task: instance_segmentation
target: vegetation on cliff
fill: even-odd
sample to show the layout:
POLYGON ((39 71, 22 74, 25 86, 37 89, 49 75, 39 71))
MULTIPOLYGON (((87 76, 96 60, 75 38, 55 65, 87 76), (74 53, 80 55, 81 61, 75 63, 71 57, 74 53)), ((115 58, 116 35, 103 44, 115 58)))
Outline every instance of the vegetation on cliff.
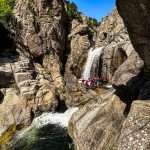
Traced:
POLYGON ((88 23, 89 28, 93 29, 93 28, 98 26, 99 24, 97 20, 95 18, 89 17, 88 22, 87 20, 87 25, 88 23))
MULTIPOLYGON (((82 19, 81 14, 82 14, 79 10, 78 12, 78 8, 76 4, 67 0, 65 0, 65 1, 67 8, 67 12, 68 16, 71 21, 74 19, 76 19, 80 22, 82 22, 82 19)), ((87 19, 87 23, 89 27, 89 28, 94 29, 95 26, 96 28, 99 24, 97 20, 94 18, 90 17, 88 18, 87 19)))
POLYGON ((9 16, 10 18, 10 16, 12 13, 13 8, 14 4, 14 0, 0 0, 0 22, 4 22, 9 16))
POLYGON ((76 4, 67 0, 65 0, 65 2, 67 6, 67 13, 70 19, 71 20, 76 19, 80 21, 82 21, 81 15, 80 17, 81 12, 79 12, 76 4))

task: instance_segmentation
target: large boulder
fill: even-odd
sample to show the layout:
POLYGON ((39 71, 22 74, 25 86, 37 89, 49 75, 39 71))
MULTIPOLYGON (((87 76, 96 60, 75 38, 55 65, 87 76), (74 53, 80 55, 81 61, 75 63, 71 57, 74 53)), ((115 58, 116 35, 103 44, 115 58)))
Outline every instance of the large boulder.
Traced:
POLYGON ((20 98, 19 92, 17 90, 10 88, 8 89, 2 89, 1 92, 4 95, 2 101, 1 99, 0 110, 0 135, 2 135, 13 125, 17 126, 22 125, 30 125, 32 117, 31 116, 31 108, 28 106, 26 100, 25 102, 21 96, 20 98))
POLYGON ((117 141, 119 137, 123 122, 125 118, 123 112, 124 114, 125 107, 126 105, 114 94, 114 90, 110 90, 110 91, 105 92, 96 97, 97 96, 93 96, 92 100, 82 107, 81 107, 79 111, 74 114, 70 122, 68 130, 70 135, 74 141, 76 150, 89 150, 96 149, 94 150, 107 149, 115 149, 117 146, 117 141))
MULTIPOLYGON (((112 82, 113 84, 116 88, 124 93, 128 92, 126 91, 130 92, 130 94, 139 94, 139 90, 140 90, 142 85, 144 81, 143 77, 142 79, 142 74, 143 62, 135 51, 133 51, 129 56, 125 62, 118 68, 113 77, 112 82)), ((135 96, 137 96, 136 98, 139 96, 137 95, 135 96)), ((129 95, 131 96, 133 95, 129 95)))
POLYGON ((103 48, 103 52, 100 59, 100 69, 101 75, 104 79, 106 81, 110 83, 112 83, 112 79, 117 69, 124 63, 131 53, 131 52, 135 51, 130 41, 126 41, 122 42, 118 42, 120 43, 113 42, 103 48))

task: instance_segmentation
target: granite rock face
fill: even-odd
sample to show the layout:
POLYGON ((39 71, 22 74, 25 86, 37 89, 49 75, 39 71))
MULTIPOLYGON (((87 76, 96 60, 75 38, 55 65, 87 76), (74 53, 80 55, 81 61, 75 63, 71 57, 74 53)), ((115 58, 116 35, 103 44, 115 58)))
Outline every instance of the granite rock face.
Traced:
POLYGON ((121 134, 119 138, 118 146, 118 150, 146 150, 150 149, 150 130, 149 132, 150 124, 150 105, 150 101, 141 101, 139 100, 132 103, 130 112, 123 125, 123 127, 121 131, 121 134))
POLYGON ((97 46, 105 46, 111 43, 112 42, 118 43, 126 41, 130 40, 129 39, 127 31, 125 27, 122 19, 118 13, 117 9, 114 9, 108 16, 104 18, 99 26, 98 28, 97 26, 97 33, 96 31, 95 41, 97 46))
POLYGON ((51 73, 51 77, 54 82, 55 86, 59 88, 64 85, 63 84, 63 79, 61 76, 61 72, 65 69, 63 68, 64 62, 64 58, 66 54, 66 44, 67 16, 63 1, 61 0, 44 1, 42 0, 38 1, 36 0, 30 1, 26 1, 18 0, 15 2, 15 6, 13 11, 14 15, 14 20, 13 20, 16 26, 16 27, 12 29, 16 37, 16 43, 19 50, 26 54, 29 57, 34 58, 34 61, 44 66, 45 70, 47 70, 47 72, 51 73))
POLYGON ((114 75, 112 80, 112 84, 120 91, 122 91, 122 93, 124 93, 128 91, 131 95, 135 95, 136 93, 137 97, 136 97, 137 99, 140 90, 142 86, 143 82, 142 72, 143 66, 144 65, 143 62, 135 51, 132 51, 127 59, 117 70, 114 75))
POLYGON ((38 0, 28 1, 24 0, 24 1, 20 0, 16 0, 14 9, 13 11, 16 25, 17 25, 14 31, 18 36, 17 43, 19 47, 25 49, 30 51, 30 52, 34 57, 38 57, 42 56, 47 53, 53 52, 57 53, 60 58, 63 55, 65 47, 65 19, 66 17, 64 5, 62 0, 53 0, 49 2, 48 1, 38 0))
POLYGON ((148 79, 150 75, 150 65, 149 61, 150 55, 150 27, 149 29, 150 24, 149 20, 150 12, 149 13, 150 8, 150 4, 148 0, 140 1, 141 0, 136 1, 132 0, 123 1, 121 0, 117 0, 117 8, 124 21, 126 27, 127 27, 129 34, 130 38, 135 49, 138 53, 140 57, 140 58, 144 60, 145 70, 145 75, 148 79))
MULTIPOLYGON (((132 124, 125 127, 128 122, 130 115, 136 116, 138 109, 140 114, 141 115, 145 116, 149 108, 140 110, 139 105, 143 106, 144 101, 139 101, 138 107, 135 111, 134 107, 137 103, 132 101, 139 98, 143 99, 149 96, 148 91, 149 87, 149 83, 147 81, 144 85, 145 80, 143 74, 143 62, 136 51, 132 45, 125 27, 122 20, 118 14, 117 10, 114 10, 101 24, 97 30, 100 30, 97 34, 97 45, 104 46, 103 52, 100 59, 100 64, 101 74, 108 83, 112 83, 116 91, 110 90, 102 92, 96 94, 97 96, 89 92, 89 94, 93 95, 93 99, 90 99, 85 105, 81 106, 80 110, 74 114, 70 122, 69 128, 68 130, 75 144, 75 149, 80 150, 92 150, 94 149, 99 150, 104 149, 109 150, 116 149, 120 150, 125 149, 141 149, 145 144, 135 137, 128 138, 128 131, 131 127, 131 135, 136 136, 136 133, 141 132, 140 128, 144 123, 141 122, 142 125, 135 127, 137 130, 134 135, 134 126, 132 129, 132 124)), ((147 125, 145 131, 142 131, 147 137, 140 140, 146 141, 146 144, 144 148, 148 148, 149 143, 148 138, 149 134, 148 129, 147 125)), ((148 100, 146 105, 150 105, 148 100)))
POLYGON ((1 100, 0 109, 0 136, 4 134, 9 128, 10 126, 15 125, 30 125, 32 119, 31 114, 31 109, 27 104, 27 102, 22 99, 19 95, 19 92, 16 90, 12 88, 8 88, 10 89, 1 89, 1 93, 3 94, 3 100, 1 100))
MULTIPOLYGON (((29 112, 26 116, 26 120, 29 120, 28 126, 34 117, 41 114, 42 112, 46 112, 55 110, 58 105, 59 89, 63 84, 63 78, 61 74, 64 61, 63 58, 65 54, 66 40, 66 12, 63 0, 54 0, 50 2, 41 0, 40 2, 35 0, 31 1, 24 1, 16 0, 15 5, 13 11, 13 17, 10 31, 13 36, 14 46, 12 54, 9 49, 4 46, 0 53, 0 75, 1 79, 0 88, 8 91, 12 89, 13 90, 18 91, 16 95, 17 99, 15 107, 15 114, 16 116, 18 111, 22 111, 23 106, 23 111, 29 110, 29 112), (21 108, 20 105, 23 105, 21 108)), ((9 123, 9 119, 10 117, 8 111, 11 115, 11 107, 13 107, 13 103, 11 103, 11 97, 7 91, 5 94, 1 91, 1 102, 0 107, 2 107, 3 114, 1 117, 1 121, 3 122, 5 118, 3 116, 8 117, 8 122, 5 132, 12 125, 17 125, 22 122, 23 125, 27 125, 25 121, 12 121, 9 123), (10 107, 6 107, 7 100, 10 107), (8 97, 6 101, 6 97, 8 97)), ((16 118, 21 119, 22 115, 21 114, 16 118)), ((0 127, 4 126, 0 123, 0 127)))
POLYGON ((123 123, 123 122, 125 118, 123 113, 126 106, 114 93, 116 91, 112 89, 111 90, 98 95, 96 100, 95 96, 92 100, 82 107, 79 111, 74 114, 70 122, 69 128, 68 130, 70 135, 74 141, 75 143, 75 149, 78 150, 91 150, 96 149, 94 150, 109 149, 114 149, 117 147, 117 143, 123 123))
POLYGON ((114 76, 116 72, 125 61, 126 63, 126 61, 131 53, 135 53, 135 51, 131 43, 128 38, 128 41, 121 42, 117 43, 113 42, 108 45, 104 47, 103 52, 100 59, 100 65, 101 75, 104 79, 105 80, 110 83, 114 82, 112 80, 112 79, 114 76))
POLYGON ((97 46, 101 47, 104 46, 104 49, 101 57, 100 64, 101 64, 100 67, 101 75, 104 79, 106 81, 110 83, 112 83, 112 79, 116 71, 126 60, 132 51, 135 51, 130 41, 127 30, 125 27, 122 19, 118 13, 117 9, 114 9, 112 13, 111 13, 105 18, 103 20, 99 26, 97 27, 97 31, 94 38, 95 38, 95 42, 97 46))
POLYGON ((82 86, 78 84, 78 79, 82 77, 82 73, 84 68, 85 62, 87 58, 88 51, 91 45, 91 41, 90 40, 89 35, 91 32, 88 26, 87 22, 88 18, 82 15, 81 14, 82 21, 79 22, 77 19, 73 19, 71 22, 70 34, 68 36, 68 49, 70 49, 70 53, 68 56, 67 63, 66 61, 65 73, 66 91, 65 95, 66 99, 66 104, 69 106, 73 105, 78 102, 81 101, 82 97, 81 95, 85 95, 83 93, 82 86), (79 94, 78 98, 76 97, 75 99, 74 95, 78 95, 79 94))
POLYGON ((79 111, 75 113, 70 121, 68 129, 77 150, 116 150, 149 149, 149 97, 150 84, 145 77, 143 73, 143 59, 145 63, 145 75, 149 75, 149 11, 149 4, 146 0, 142 2, 129 0, 123 1, 117 0, 117 7, 123 19, 119 16, 117 9, 115 9, 96 27, 92 29, 89 25, 89 18, 79 13, 80 18, 70 18, 67 14, 67 4, 62 0, 53 0, 49 1, 45 0, 16 0, 13 12, 12 26, 10 30, 14 37, 15 47, 13 52, 9 49, 5 48, 0 51, 0 135, 5 135, 11 126, 29 125, 33 118, 44 112, 54 111, 59 104, 59 100, 64 100, 68 107, 79 106, 79 111), (93 90, 88 90, 81 84, 78 81, 82 76, 83 71, 89 50, 96 47, 103 47, 103 52, 99 59, 99 76, 102 76, 107 84, 113 84, 113 87, 108 88, 97 88, 93 90), (138 102, 133 100, 139 99, 138 102))

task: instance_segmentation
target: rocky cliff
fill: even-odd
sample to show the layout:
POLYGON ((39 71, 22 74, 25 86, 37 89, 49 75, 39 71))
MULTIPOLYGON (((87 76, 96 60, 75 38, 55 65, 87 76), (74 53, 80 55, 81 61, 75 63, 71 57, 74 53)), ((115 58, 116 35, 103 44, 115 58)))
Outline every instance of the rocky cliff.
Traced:
POLYGON ((150 33, 149 24, 149 12, 150 4, 148 0, 140 1, 135 1, 127 0, 126 2, 118 0, 117 1, 117 7, 119 12, 122 17, 127 28, 132 42, 134 46, 140 57, 144 60, 145 72, 145 76, 149 78, 149 58, 150 54, 149 45, 149 31, 150 33), (127 10, 128 8, 128 12, 127 10))
MULTIPOLYGON (((93 99, 85 105, 73 116, 71 122, 70 120, 69 132, 71 136, 75 142, 75 149, 79 150, 106 149, 128 150, 149 149, 149 135, 149 96, 148 92, 149 86, 148 77, 148 63, 147 59, 149 58, 148 51, 148 36, 147 36, 149 28, 147 19, 148 19, 149 5, 148 1, 140 2, 142 1, 130 1, 132 0, 124 1, 118 0, 117 5, 119 12, 122 16, 130 36, 131 42, 126 34, 127 33, 123 23, 118 15, 113 16, 114 12, 107 17, 102 23, 99 28, 104 30, 100 31, 99 37, 97 43, 101 46, 105 46, 105 48, 109 47, 106 52, 104 51, 102 60, 110 63, 106 63, 107 69, 110 64, 110 69, 113 65, 112 61, 110 61, 113 57, 107 57, 109 56, 113 56, 112 54, 106 55, 108 52, 112 52, 113 47, 113 43, 118 46, 122 45, 121 49, 126 53, 126 57, 125 61, 120 64, 122 65, 115 65, 116 69, 113 75, 112 79, 112 83, 115 89, 108 90, 100 94, 95 94, 98 96, 96 97, 93 92, 93 99), (115 35, 114 37, 115 27, 118 28, 117 33, 120 40, 115 35), (114 26, 112 26, 114 20, 116 20, 116 26, 114 26), (113 41, 109 41, 109 37, 113 37, 113 41), (118 27, 117 26, 117 22, 119 19, 120 23, 118 27), (145 64, 144 71, 143 68, 143 60, 145 64), (131 41, 134 45, 132 47, 131 41), (108 59, 103 59, 106 57, 108 59), (120 38, 121 37, 126 37, 124 38, 120 38), (106 33, 110 31, 110 33, 106 33), (125 30, 125 32, 121 31, 125 30), (146 18, 145 20, 142 19, 146 18)), ((104 71, 109 73, 109 71, 104 71)), ((102 68, 104 67, 102 64, 102 68)))
POLYGON ((118 12, 116 8, 99 24, 95 23, 95 20, 89 18, 78 12, 76 6, 68 1, 58 0, 16 0, 13 7, 11 17, 3 22, 1 20, 0 31, 2 34, 0 48, 0 136, 0 143, 6 143, 15 131, 23 127, 31 124, 33 118, 44 112, 54 111, 60 106, 61 102, 65 102, 68 107, 77 106, 81 109, 73 115, 69 125, 68 130, 71 137, 77 150, 99 150, 104 149, 113 150, 111 149, 126 150, 149 149, 149 100, 149 84, 148 80, 149 70, 149 50, 149 39, 148 35, 149 31, 148 22, 149 3, 146 1, 136 3, 130 0, 125 1, 117 0, 117 4, 118 12), (104 83, 114 86, 108 89, 105 87, 92 90, 87 90, 77 81, 81 78, 88 55, 89 48, 102 47, 102 53, 99 59, 98 77, 103 77, 104 83))
POLYGON ((0 60, 0 77, 2 81, 0 84, 1 88, 1 103, 0 116, 1 120, 0 127, 0 131, 1 135, 6 131, 12 126, 25 125, 29 125, 34 117, 46 111, 52 111, 56 109, 58 105, 59 97, 59 91, 64 85, 62 73, 64 70, 64 58, 66 54, 66 46, 67 18, 67 14, 65 9, 64 2, 60 0, 55 0, 50 2, 46 1, 38 1, 34 0, 32 1, 28 1, 16 0, 14 3, 14 7, 12 11, 12 15, 9 22, 9 26, 4 25, 7 29, 1 25, 2 36, 7 36, 3 40, 5 45, 1 45, 0 60), (7 45, 7 40, 13 39, 9 44, 9 48, 7 45), (9 30, 9 33, 5 32, 9 30))

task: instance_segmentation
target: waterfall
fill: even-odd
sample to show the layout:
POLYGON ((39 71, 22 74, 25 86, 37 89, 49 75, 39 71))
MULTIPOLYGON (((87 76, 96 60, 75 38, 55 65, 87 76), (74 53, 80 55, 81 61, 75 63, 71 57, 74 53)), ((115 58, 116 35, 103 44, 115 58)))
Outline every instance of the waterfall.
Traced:
POLYGON ((70 138, 67 133, 67 128, 69 121, 74 113, 79 110, 78 107, 74 107, 67 110, 66 112, 62 113, 50 113, 52 112, 42 114, 41 116, 35 118, 32 123, 29 127, 21 131, 18 131, 14 137, 13 138, 9 145, 10 145, 10 149, 48 149, 59 150, 61 146, 61 149, 64 150, 68 149, 68 143, 71 143, 70 138))
POLYGON ((98 47, 94 49, 92 48, 91 48, 88 54, 88 56, 85 66, 82 77, 82 79, 85 79, 86 80, 93 76, 98 76, 99 64, 99 59, 102 53, 103 47, 98 47))
POLYGON ((78 109, 76 106, 75 108, 71 108, 66 111, 67 112, 61 113, 44 113, 44 114, 40 116, 35 118, 32 123, 31 126, 35 126, 36 128, 40 128, 48 124, 54 124, 59 125, 63 127, 67 127, 68 125, 69 119, 70 121, 72 114, 73 116, 73 112, 74 114, 78 109))

